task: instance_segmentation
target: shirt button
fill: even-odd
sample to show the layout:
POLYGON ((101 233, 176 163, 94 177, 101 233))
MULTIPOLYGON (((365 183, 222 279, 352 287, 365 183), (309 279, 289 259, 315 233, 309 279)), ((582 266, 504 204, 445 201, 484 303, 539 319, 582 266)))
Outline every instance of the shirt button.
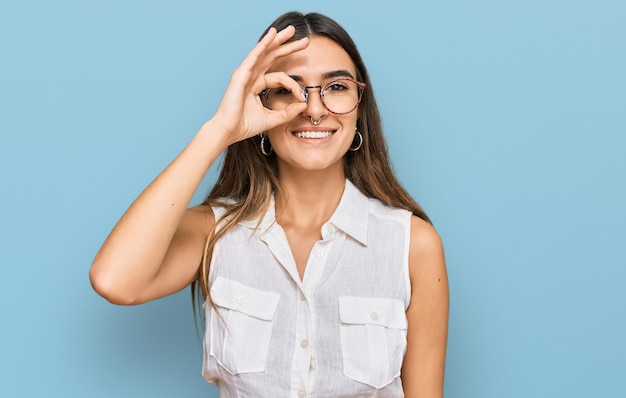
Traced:
POLYGON ((373 321, 377 321, 379 320, 379 316, 376 312, 372 312, 370 316, 373 321))
POLYGON ((306 397, 306 393, 303 389, 299 389, 297 392, 297 394, 298 398, 302 398, 306 397))
POLYGON ((306 298, 305 296, 301 291, 299 296, 300 300, 304 301, 306 298))
POLYGON ((315 255, 316 255, 317 258, 320 258, 324 256, 324 254, 322 250, 318 250, 315 255))
POLYGON ((301 349, 302 348, 304 349, 307 348, 309 344, 308 340, 305 339, 300 342, 301 349))
POLYGON ((242 305, 246 303, 246 297, 244 296, 239 296, 237 299, 237 303, 242 305))

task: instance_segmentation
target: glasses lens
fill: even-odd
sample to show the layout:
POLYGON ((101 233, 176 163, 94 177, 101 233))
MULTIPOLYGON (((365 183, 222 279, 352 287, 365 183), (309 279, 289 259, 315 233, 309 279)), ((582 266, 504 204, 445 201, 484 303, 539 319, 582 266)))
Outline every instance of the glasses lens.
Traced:
MULTIPOLYGON (((349 79, 338 79, 327 83, 321 89, 321 95, 322 101, 327 109, 332 112, 338 114, 348 113, 355 109, 360 100, 361 90, 357 82, 349 79)), ((285 88, 271 88, 266 93, 266 105, 269 109, 276 110, 280 110, 297 101, 293 93, 289 90, 285 88)), ((309 97, 314 94, 313 88, 309 88, 309 97)))
POLYGON ((290 104, 297 102, 297 101, 291 91, 285 88, 280 87, 278 88, 273 88, 268 90, 266 94, 266 107, 273 110, 280 110, 284 108, 290 104))
POLYGON ((339 79, 328 83, 323 86, 322 98, 325 105, 331 112, 341 114, 350 112, 358 105, 360 98, 360 89, 357 83, 354 81, 346 79, 339 79))

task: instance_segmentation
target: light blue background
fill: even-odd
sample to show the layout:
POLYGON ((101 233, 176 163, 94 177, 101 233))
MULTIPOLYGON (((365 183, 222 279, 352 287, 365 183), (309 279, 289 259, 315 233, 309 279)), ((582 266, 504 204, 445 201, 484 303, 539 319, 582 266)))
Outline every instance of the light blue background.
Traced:
MULTIPOLYGON (((179 152, 216 107, 230 74, 274 17, 290 9, 325 12, 343 24, 354 37, 369 68, 384 119, 390 149, 399 178, 431 215, 446 244, 452 300, 446 382, 447 397, 471 398, 586 397, 622 396, 626 390, 626 209, 626 1, 571 1, 562 0, 405 2, 321 1, 20 1, 2 0, 0 7, 0 316, 0 397, 217 397, 217 391, 200 378, 201 348, 195 331, 188 291, 143 306, 127 308, 110 305, 90 290, 87 273, 93 256, 120 215, 147 184, 179 152)), ((198 203, 215 174, 211 174, 193 202, 198 203)))

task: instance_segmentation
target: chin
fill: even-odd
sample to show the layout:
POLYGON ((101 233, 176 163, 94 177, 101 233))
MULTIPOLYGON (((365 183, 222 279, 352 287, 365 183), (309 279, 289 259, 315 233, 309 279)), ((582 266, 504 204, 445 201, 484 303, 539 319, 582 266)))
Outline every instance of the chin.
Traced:
POLYGON ((320 171, 332 172, 336 169, 343 170, 343 158, 335 158, 331 159, 326 157, 304 157, 304 156, 297 159, 293 159, 282 161, 283 165, 281 166, 295 170, 299 170, 309 172, 322 172, 320 171))

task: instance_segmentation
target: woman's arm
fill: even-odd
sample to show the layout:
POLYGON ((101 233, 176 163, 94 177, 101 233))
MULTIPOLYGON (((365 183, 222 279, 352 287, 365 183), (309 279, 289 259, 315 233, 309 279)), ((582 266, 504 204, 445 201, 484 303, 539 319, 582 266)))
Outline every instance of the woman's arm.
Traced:
POLYGON ((222 151, 228 146, 293 119, 306 108, 305 101, 296 95, 299 101, 280 111, 272 111, 264 108, 258 95, 264 88, 283 86, 298 94, 302 88, 285 73, 266 73, 277 59, 305 48, 308 44, 308 38, 284 44, 296 32, 292 26, 279 32, 272 28, 250 53, 232 75, 229 85, 213 118, 205 123, 190 143, 166 169, 143 191, 118 222, 95 257, 90 272, 91 285, 101 295, 116 304, 138 304, 177 292, 194 280, 201 260, 205 242, 214 225, 212 210, 202 207, 187 209, 191 199, 203 177, 222 151))
POLYGON ((448 282, 442 242, 434 228, 426 222, 414 216, 411 227, 411 242, 409 258, 409 269, 411 285, 411 302, 407 310, 408 326, 408 344, 402 368, 402 382, 406 398, 443 398, 443 388, 447 335, 449 298, 448 282))
POLYGON ((214 225, 211 209, 196 208, 187 210, 190 200, 204 175, 224 147, 211 137, 218 136, 208 121, 185 149, 139 196, 121 218, 108 237, 94 259, 90 273, 91 282, 96 292, 115 304, 140 304, 181 290, 193 280, 201 260, 205 240, 214 225))

